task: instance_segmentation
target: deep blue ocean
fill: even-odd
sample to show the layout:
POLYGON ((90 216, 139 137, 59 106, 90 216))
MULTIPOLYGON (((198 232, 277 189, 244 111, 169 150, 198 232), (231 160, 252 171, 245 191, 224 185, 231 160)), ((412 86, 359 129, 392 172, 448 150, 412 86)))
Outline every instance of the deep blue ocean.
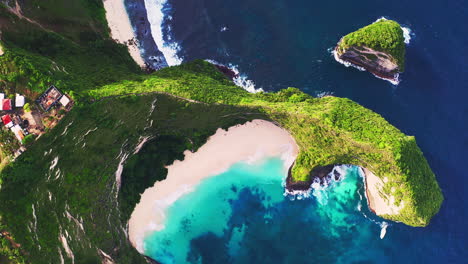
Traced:
MULTIPOLYGON (((379 238, 380 227, 354 209, 353 201, 361 199, 353 195, 349 196, 351 207, 342 209, 353 223, 346 230, 338 228, 340 239, 327 237, 319 232, 330 225, 325 218, 317 216, 320 205, 316 196, 303 200, 291 202, 286 200, 273 207, 262 206, 264 194, 245 188, 240 198, 233 198, 229 204, 233 215, 223 226, 231 233, 207 231, 189 239, 190 260, 197 264, 201 257, 203 263, 389 263, 468 263, 467 193, 468 133, 468 0, 437 1, 431 0, 395 1, 381 0, 352 1, 220 0, 146 0, 148 18, 158 16, 147 5, 157 5, 164 16, 161 28, 163 41, 172 49, 172 53, 166 49, 164 55, 177 56, 180 60, 209 59, 228 65, 233 64, 243 76, 265 91, 274 91, 291 86, 313 95, 330 94, 341 97, 347 97, 380 114, 405 133, 416 136, 417 141, 435 174, 445 197, 441 210, 426 228, 414 228, 391 222, 383 240, 379 238), (410 43, 407 47, 406 72, 402 74, 400 84, 395 86, 368 73, 345 67, 334 60, 329 51, 342 36, 374 21, 382 16, 395 20, 412 31, 410 43), (240 232, 237 238, 243 247, 237 251, 230 249, 233 232, 240 232), (272 222, 260 221, 254 217, 273 209, 272 222), (247 221, 251 226, 242 230, 242 221, 247 221), (317 211, 301 215, 304 210, 317 211)), ((167 57, 168 64, 179 60, 167 57)), ((349 184, 359 187, 359 182, 349 184)))

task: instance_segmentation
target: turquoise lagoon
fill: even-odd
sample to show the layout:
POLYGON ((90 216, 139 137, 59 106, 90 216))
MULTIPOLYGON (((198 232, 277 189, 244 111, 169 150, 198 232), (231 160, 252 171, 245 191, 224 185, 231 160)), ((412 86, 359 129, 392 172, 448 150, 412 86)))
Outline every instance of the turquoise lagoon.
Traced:
POLYGON ((387 224, 368 211, 363 182, 359 166, 339 166, 334 169, 341 174, 340 178, 330 177, 326 187, 314 182, 312 191, 299 195, 285 195, 284 182, 286 171, 282 160, 278 158, 270 158, 254 164, 239 162, 223 173, 203 180, 192 192, 180 198, 167 209, 165 228, 146 237, 144 245, 145 254, 162 263, 312 263, 316 262, 341 263, 360 262, 380 254, 385 254, 381 244, 386 242, 380 239, 381 227, 387 224), (367 250, 374 245, 368 245, 369 240, 375 242, 376 250, 367 250))

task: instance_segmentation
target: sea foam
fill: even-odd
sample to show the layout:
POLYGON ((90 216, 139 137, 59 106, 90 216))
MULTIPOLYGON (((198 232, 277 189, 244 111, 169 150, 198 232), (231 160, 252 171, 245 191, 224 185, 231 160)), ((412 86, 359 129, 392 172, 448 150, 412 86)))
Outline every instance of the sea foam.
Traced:
POLYGON ((235 73, 236 77, 232 80, 237 86, 241 87, 247 91, 251 93, 254 93, 263 92, 265 91, 261 88, 256 88, 254 81, 250 80, 246 74, 245 73, 241 73, 238 68, 240 66, 230 63, 226 65, 210 59, 208 59, 204 60, 215 65, 223 66, 228 68, 235 73))
MULTIPOLYGON (((163 54, 169 66, 173 66, 181 64, 183 60, 177 55, 181 48, 180 47, 177 42, 173 41, 171 36, 169 35, 164 36, 164 32, 163 31, 165 19, 170 20, 173 18, 170 16, 166 16, 167 11, 169 11, 170 7, 166 0, 144 0, 147 13, 148 20, 150 24, 151 32, 154 40, 159 49, 163 54)), ((172 31, 170 25, 166 28, 168 34, 172 31)))
POLYGON ((404 40, 405 44, 409 45, 408 44, 410 43, 411 39, 412 32, 410 28, 406 27, 401 27, 402 31, 403 29, 404 40))

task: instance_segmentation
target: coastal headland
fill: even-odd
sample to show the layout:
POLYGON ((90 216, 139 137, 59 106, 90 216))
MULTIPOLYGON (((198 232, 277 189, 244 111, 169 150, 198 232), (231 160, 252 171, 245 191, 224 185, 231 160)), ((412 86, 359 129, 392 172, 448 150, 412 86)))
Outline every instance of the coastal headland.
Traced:
MULTIPOLYGON (((98 1, 96 5, 84 7, 82 1, 69 0, 85 11, 70 14, 68 8, 56 8, 57 3, 43 1, 24 9, 24 19, 0 4, 2 41, 5 54, 0 57, 0 72, 4 85, 17 92, 21 90, 32 102, 51 82, 70 95, 77 104, 56 126, 36 140, 28 150, 5 168, 0 175, 0 205, 1 225, 21 247, 24 257, 41 263, 79 262, 100 263, 107 261, 118 263, 142 263, 146 261, 129 242, 127 226, 131 213, 140 200, 140 196, 147 188, 184 176, 178 173, 176 177, 168 176, 167 168, 173 163, 179 167, 177 160, 191 159, 197 156, 211 136, 231 127, 260 119, 272 126, 268 131, 273 136, 265 146, 277 141, 293 139, 297 145, 297 155, 290 171, 290 182, 298 186, 308 186, 316 169, 335 164, 351 164, 369 169, 376 178, 367 177, 369 187, 373 178, 384 200, 401 209, 392 214, 376 210, 382 217, 414 226, 426 226, 440 208, 443 198, 435 176, 413 137, 404 134, 378 114, 346 98, 332 97, 315 98, 295 88, 286 88, 277 92, 252 94, 237 86, 214 66, 206 61, 196 60, 148 74, 144 73, 132 59, 124 45, 114 42, 105 17, 103 3, 98 1), (68 27, 54 28, 48 19, 51 15, 68 27), (143 170, 138 162, 145 162, 151 170, 143 170)), ((133 36, 123 34, 122 43, 133 36)), ((236 138, 233 143, 241 145, 241 139, 236 138)), ((271 136, 262 134, 267 140, 271 136)))

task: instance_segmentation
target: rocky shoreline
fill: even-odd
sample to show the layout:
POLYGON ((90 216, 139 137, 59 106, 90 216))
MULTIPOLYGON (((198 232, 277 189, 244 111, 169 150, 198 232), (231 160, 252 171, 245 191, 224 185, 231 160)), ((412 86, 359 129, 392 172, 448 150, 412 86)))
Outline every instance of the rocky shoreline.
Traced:
POLYGON ((140 53, 144 60, 147 68, 151 70, 158 70, 163 68, 168 67, 167 61, 162 53, 158 48, 153 38, 151 31, 151 27, 147 17, 147 13, 144 0, 124 0, 124 4, 134 31, 135 37, 135 41, 138 45, 140 49, 140 53))
POLYGON ((220 64, 212 63, 215 67, 229 79, 233 81, 235 78, 239 77, 239 74, 238 74, 230 68, 226 66, 220 64))
MULTIPOLYGON (((307 181, 293 181, 291 171, 294 164, 289 169, 285 187, 286 193, 294 195, 297 194, 302 194, 311 190, 313 182, 317 182, 322 186, 327 184, 331 180, 330 177, 333 177, 335 181, 339 181, 341 177, 340 173, 338 171, 334 170, 335 166, 340 166, 341 164, 322 166, 314 168, 310 173, 310 179, 307 181)), ((396 207, 385 200, 380 191, 379 184, 376 184, 373 178, 377 178, 374 174, 364 167, 360 167, 364 176, 364 180, 365 194, 369 210, 376 215, 391 214, 396 214, 402 208, 396 207)))
POLYGON ((371 73, 375 76, 382 79, 386 80, 394 84, 399 84, 399 70, 397 65, 391 62, 389 56, 382 52, 373 51, 369 49, 369 52, 365 54, 383 58, 384 59, 379 60, 372 60, 368 59, 365 55, 363 55, 361 50, 351 48, 345 52, 341 54, 338 49, 340 41, 333 52, 336 61, 347 66, 352 66, 361 70, 365 70, 371 73))
MULTIPOLYGON (((286 177, 286 185, 285 187, 287 191, 291 193, 299 191, 308 191, 315 180, 315 178, 319 180, 321 185, 323 185, 327 176, 331 173, 336 165, 329 165, 315 168, 310 172, 310 176, 308 181, 293 181, 291 171, 294 164, 289 168, 287 179, 286 177)), ((338 181, 341 176, 336 170, 333 176, 338 181)))

